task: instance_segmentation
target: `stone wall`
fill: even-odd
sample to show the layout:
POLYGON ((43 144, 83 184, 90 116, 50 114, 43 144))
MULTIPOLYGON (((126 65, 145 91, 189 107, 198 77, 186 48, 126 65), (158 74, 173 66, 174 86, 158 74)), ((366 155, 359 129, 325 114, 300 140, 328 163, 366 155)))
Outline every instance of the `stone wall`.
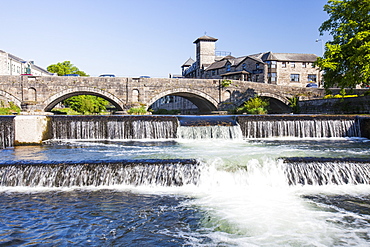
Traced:
POLYGON ((370 96, 364 96, 360 97, 349 98, 337 99, 320 99, 316 100, 300 101, 299 104, 300 109, 300 113, 307 114, 370 114, 370 96))
POLYGON ((224 88, 220 86, 222 80, 212 79, 188 79, 166 78, 130 78, 76 77, 49 76, 0 76, 0 97, 12 101, 19 106, 23 106, 23 111, 34 111, 39 112, 46 111, 50 111, 56 104, 69 97, 80 94, 90 94, 102 97, 108 100, 120 110, 127 109, 138 104, 142 104, 148 107, 161 97, 168 95, 182 96, 193 102, 203 113, 218 110, 225 110, 225 106, 240 106, 247 100, 257 94, 261 96, 274 98, 284 104, 288 104, 288 98, 299 95, 304 100, 321 98, 325 95, 323 89, 284 86, 242 81, 235 81, 228 87, 224 88))

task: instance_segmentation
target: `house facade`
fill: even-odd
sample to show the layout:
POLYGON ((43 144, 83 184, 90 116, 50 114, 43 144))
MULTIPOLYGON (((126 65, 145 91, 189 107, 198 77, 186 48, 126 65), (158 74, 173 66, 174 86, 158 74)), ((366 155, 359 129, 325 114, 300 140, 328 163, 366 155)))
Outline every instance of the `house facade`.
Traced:
POLYGON ((322 86, 320 71, 314 66, 317 56, 313 54, 281 53, 266 52, 240 57, 234 57, 230 55, 222 56, 218 56, 215 50, 215 44, 217 39, 207 36, 203 36, 194 41, 196 48, 196 60, 188 59, 182 66, 182 74, 184 78, 224 79, 239 80, 280 85, 286 85, 304 87, 309 83, 315 83, 322 86))
POLYGON ((35 65, 33 61, 26 61, 22 59, 4 51, 0 50, 0 75, 20 75, 25 74, 37 76, 50 76, 55 74, 51 73, 44 69, 36 65, 35 65))

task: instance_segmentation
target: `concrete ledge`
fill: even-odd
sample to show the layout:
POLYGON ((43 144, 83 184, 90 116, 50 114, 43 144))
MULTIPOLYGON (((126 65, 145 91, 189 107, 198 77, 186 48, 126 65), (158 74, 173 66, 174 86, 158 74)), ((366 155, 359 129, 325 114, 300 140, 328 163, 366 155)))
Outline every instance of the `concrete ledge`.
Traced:
POLYGON ((30 115, 26 116, 16 116, 14 119, 15 132, 15 136, 14 145, 38 145, 42 144, 42 141, 48 139, 48 127, 49 119, 45 116, 33 116, 30 115))

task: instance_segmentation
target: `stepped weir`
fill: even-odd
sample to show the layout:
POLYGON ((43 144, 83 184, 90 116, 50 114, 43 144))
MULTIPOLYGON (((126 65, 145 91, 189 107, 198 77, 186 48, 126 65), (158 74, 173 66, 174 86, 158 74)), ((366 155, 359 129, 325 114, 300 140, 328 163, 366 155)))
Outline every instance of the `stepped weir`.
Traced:
POLYGON ((233 246, 237 245, 290 246, 324 246, 345 245, 367 246, 369 240, 370 164, 369 118, 352 116, 283 115, 254 116, 29 116, 0 117, 1 146, 0 153, 0 199, 4 206, 0 207, 3 223, 1 245, 23 244, 78 245, 129 245, 143 237, 142 244, 155 239, 154 245, 163 246, 182 245, 233 246))
POLYGON ((370 118, 351 116, 292 115, 276 115, 254 116, 244 116, 42 116, 0 117, 0 147, 3 148, 18 145, 40 144, 44 141, 50 139, 157 139, 190 138, 200 139, 209 137, 226 139, 255 138, 278 138, 285 137, 308 138, 353 137, 370 137, 370 118))

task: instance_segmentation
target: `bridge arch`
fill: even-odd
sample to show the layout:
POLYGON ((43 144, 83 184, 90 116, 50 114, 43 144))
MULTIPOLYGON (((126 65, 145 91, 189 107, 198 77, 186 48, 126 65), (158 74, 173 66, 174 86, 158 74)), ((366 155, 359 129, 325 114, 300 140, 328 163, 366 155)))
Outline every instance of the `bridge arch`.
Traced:
MULTIPOLYGON (((265 98, 269 98, 270 105, 269 108, 269 113, 289 113, 291 112, 291 108, 289 106, 289 101, 287 97, 282 97, 284 96, 274 94, 267 92, 257 92, 258 96, 265 98)), ((237 103, 236 102, 237 106, 241 106, 244 102, 248 100, 252 97, 254 96, 250 95, 240 100, 237 103)))
POLYGON ((200 91, 187 88, 175 88, 177 89, 167 90, 162 92, 158 94, 157 94, 148 101, 147 107, 150 107, 154 102, 167 95, 180 96, 190 101, 195 105, 196 105, 201 113, 205 113, 217 110, 217 108, 218 102, 213 98, 205 93, 204 93, 200 91))
POLYGON ((0 90, 0 98, 4 98, 7 99, 7 100, 12 102, 19 107, 21 107, 21 100, 20 100, 14 96, 4 91, 0 90))
POLYGON ((53 95, 49 98, 43 102, 45 112, 51 111, 57 104, 70 97, 80 95, 92 95, 97 96, 103 98, 108 101, 115 106, 118 111, 122 111, 123 109, 123 105, 124 103, 118 98, 112 94, 103 90, 95 88, 83 87, 79 87, 81 88, 73 88, 65 90, 53 95))

